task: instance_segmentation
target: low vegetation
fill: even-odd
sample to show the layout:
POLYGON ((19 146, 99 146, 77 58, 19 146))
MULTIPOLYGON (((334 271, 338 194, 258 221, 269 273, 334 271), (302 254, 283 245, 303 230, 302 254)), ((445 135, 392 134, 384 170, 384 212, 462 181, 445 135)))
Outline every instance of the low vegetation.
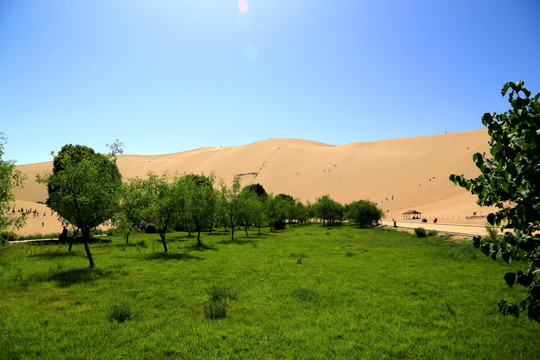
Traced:
POLYGON ((300 358, 413 358, 436 359, 477 358, 536 358, 540 347, 540 327, 526 318, 510 319, 499 315, 494 300, 501 297, 519 299, 525 289, 491 286, 503 273, 515 271, 520 265, 480 258, 470 242, 456 243, 437 237, 418 238, 412 234, 383 229, 361 229, 349 223, 335 228, 314 224, 287 228, 283 231, 250 229, 249 236, 238 236, 234 242, 230 241, 230 232, 221 228, 202 235, 205 247, 198 247, 185 232, 168 232, 169 251, 164 254, 159 234, 133 233, 127 245, 122 234, 98 238, 91 247, 101 262, 94 268, 88 268, 84 248, 79 243, 69 253, 67 245, 9 245, 0 255, 0 354, 1 358, 109 359, 124 358, 250 358, 265 359, 300 358), (482 274, 482 282, 472 274, 482 274))

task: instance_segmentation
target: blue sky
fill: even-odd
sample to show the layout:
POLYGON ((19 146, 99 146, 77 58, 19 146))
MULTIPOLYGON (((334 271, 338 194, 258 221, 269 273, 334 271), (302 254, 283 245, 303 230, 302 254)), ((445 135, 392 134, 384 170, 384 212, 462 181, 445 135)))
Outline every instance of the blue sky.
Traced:
POLYGON ((0 0, 0 130, 7 138, 4 158, 23 164, 53 160, 49 154, 67 143, 87 145, 101 152, 107 151, 105 144, 121 139, 126 154, 164 154, 208 146, 242 145, 269 138, 299 138, 337 144, 481 129, 482 113, 507 111, 509 105, 499 92, 505 82, 522 80, 533 93, 540 92, 540 0, 454 0, 450 1, 422 0, 351 1, 285 0, 97 0, 93 1, 55 0, 0 0))

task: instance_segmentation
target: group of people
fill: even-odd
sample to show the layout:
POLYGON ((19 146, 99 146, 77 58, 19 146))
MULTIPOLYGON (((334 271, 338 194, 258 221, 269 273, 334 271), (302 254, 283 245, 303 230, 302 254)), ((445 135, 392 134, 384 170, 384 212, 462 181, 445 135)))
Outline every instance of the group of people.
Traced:
MULTIPOLYGON (((16 209, 14 206, 11 211, 12 216, 13 215, 20 214, 20 216, 27 216, 32 215, 34 219, 35 218, 41 216, 45 217, 46 215, 47 217, 47 211, 42 212, 35 209, 30 208, 26 209, 22 207, 20 209, 16 209)), ((59 215, 57 218, 58 222, 60 222, 63 227, 65 224, 63 220, 59 215)), ((55 212, 51 209, 50 216, 54 216, 55 212)), ((41 227, 45 227, 44 220, 43 222, 42 220, 41 227)), ((8 212, 9 214, 9 209, 8 212)))

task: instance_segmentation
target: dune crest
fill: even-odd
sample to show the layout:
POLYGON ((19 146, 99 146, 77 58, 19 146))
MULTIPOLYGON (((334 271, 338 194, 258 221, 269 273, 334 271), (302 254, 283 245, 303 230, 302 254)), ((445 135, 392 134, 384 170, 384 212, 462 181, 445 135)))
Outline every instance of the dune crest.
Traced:
MULTIPOLYGON (((488 209, 477 206, 475 197, 450 182, 448 178, 451 173, 463 174, 469 178, 480 173, 471 159, 475 152, 489 152, 488 135, 485 129, 473 131, 378 141, 374 142, 331 145, 301 139, 268 139, 242 146, 220 147, 205 147, 184 152, 162 155, 121 155, 118 159, 118 166, 124 178, 145 177, 149 170, 158 173, 166 172, 214 174, 230 184, 234 175, 241 174, 242 186, 259 182, 270 193, 286 193, 305 202, 314 202, 316 198, 325 194, 342 203, 363 199, 374 201, 383 209, 388 218, 402 218, 402 212, 411 209, 421 211, 425 217, 446 219, 465 222, 465 216, 470 215, 474 212, 488 214, 488 209)), ((15 190, 16 199, 27 204, 46 201, 47 195, 46 187, 35 182, 35 176, 52 170, 52 162, 17 166, 28 178, 24 188, 15 190)), ((21 233, 41 232, 39 228, 30 229, 28 225, 21 233)))

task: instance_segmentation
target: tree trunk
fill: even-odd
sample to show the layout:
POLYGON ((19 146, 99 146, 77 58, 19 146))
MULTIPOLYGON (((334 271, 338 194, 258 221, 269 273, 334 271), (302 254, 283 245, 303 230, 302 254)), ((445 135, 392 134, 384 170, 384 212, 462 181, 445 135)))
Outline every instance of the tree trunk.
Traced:
POLYGON ((246 224, 245 229, 246 238, 247 237, 249 237, 248 232, 247 228, 248 230, 248 226, 246 224))
POLYGON ((165 237, 166 237, 165 232, 159 234, 161 238, 165 253, 166 252, 168 252, 168 249, 166 244, 165 237))
POLYGON ((126 242, 126 245, 130 244, 129 243, 129 237, 131 230, 131 228, 126 234, 125 238, 126 242))
POLYGON ((233 217, 231 214, 230 218, 231 226, 231 241, 234 241, 234 228, 233 217))
POLYGON ((197 246, 200 246, 198 247, 202 246, 202 244, 200 240, 200 230, 198 230, 197 241, 197 246))
POLYGON ((72 250, 73 242, 79 230, 79 228, 77 228, 72 237, 67 236, 67 238, 66 240, 70 241, 69 242, 69 246, 68 251, 70 252, 72 250), (69 240, 70 239, 72 240, 69 240))
POLYGON ((84 246, 89 262, 89 264, 90 268, 96 267, 94 262, 88 245, 90 229, 82 229, 82 234, 84 246))

